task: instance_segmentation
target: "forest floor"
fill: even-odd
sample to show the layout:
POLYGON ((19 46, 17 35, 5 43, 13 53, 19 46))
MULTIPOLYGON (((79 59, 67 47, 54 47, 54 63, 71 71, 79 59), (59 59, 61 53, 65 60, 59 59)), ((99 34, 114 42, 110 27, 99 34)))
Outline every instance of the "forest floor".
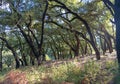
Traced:
POLYGON ((106 54, 101 56, 101 60, 97 61, 95 58, 95 55, 93 55, 85 57, 79 58, 81 57, 77 57, 73 59, 60 60, 54 61, 49 61, 45 62, 40 66, 35 66, 21 67, 21 68, 16 70, 14 69, 11 70, 6 72, 3 74, 4 71, 0 73, 2 77, 1 78, 3 82, 0 83, 1 84, 120 84, 119 80, 120 78, 119 74, 118 73, 118 65, 116 59, 116 53, 114 52, 112 53, 106 53, 106 54))

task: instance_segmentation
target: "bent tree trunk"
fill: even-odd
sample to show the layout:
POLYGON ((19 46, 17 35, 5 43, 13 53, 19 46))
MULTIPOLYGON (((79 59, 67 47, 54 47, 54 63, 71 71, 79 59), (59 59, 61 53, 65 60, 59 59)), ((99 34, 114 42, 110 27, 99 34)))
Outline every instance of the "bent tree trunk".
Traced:
POLYGON ((100 60, 100 53, 96 46, 92 41, 91 44, 95 52, 97 60, 100 60))
POLYGON ((19 57, 18 59, 16 52, 12 49, 14 48, 9 49, 11 50, 15 59, 16 64, 16 68, 19 68, 20 66, 19 57))
POLYGON ((13 48, 14 47, 11 47, 7 40, 4 38, 0 37, 0 39, 6 43, 6 47, 11 50, 12 53, 15 59, 16 64, 16 68, 19 68, 20 66, 19 58, 18 58, 17 54, 13 48))
POLYGON ((86 20, 85 20, 80 16, 76 13, 70 9, 63 3, 58 0, 51 0, 49 1, 54 1, 63 6, 62 7, 62 8, 67 10, 69 12, 75 16, 76 16, 77 19, 83 23, 86 28, 87 31, 89 35, 91 43, 92 46, 95 51, 97 60, 100 60, 100 54, 99 49, 98 51, 96 44, 95 46, 95 42, 91 31, 90 27, 87 22, 86 20))

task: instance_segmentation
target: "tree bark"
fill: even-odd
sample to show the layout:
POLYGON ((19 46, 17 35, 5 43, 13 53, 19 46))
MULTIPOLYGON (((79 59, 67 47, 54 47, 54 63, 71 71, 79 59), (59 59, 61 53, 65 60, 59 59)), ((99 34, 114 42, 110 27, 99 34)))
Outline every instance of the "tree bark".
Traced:
POLYGON ((120 0, 115 0, 114 13, 115 13, 114 17, 116 26, 116 44, 117 56, 118 62, 120 66, 120 0))
POLYGON ((15 59, 16 64, 16 68, 19 68, 20 66, 20 62, 18 57, 17 54, 13 48, 12 46, 11 48, 11 46, 5 38, 0 37, 1 40, 5 42, 8 49, 10 49, 15 59))
POLYGON ((75 56, 79 56, 80 43, 80 41, 79 37, 75 32, 76 44, 74 49, 75 51, 75 56))
MULTIPOLYGON (((44 29, 45 17, 47 12, 48 6, 48 0, 45 1, 46 3, 45 9, 42 16, 42 23, 41 34, 41 38, 39 46, 39 55, 41 56, 42 52, 42 48, 44 36, 44 29)), ((37 58, 38 64, 39 66, 41 62, 39 62, 43 60, 39 59, 42 57, 39 57, 37 58)))
POLYGON ((2 53, 4 44, 2 40, 2 42, 0 50, 0 71, 2 71, 2 53))
POLYGON ((24 60, 24 65, 27 66, 28 66, 28 65, 25 54, 23 52, 22 56, 23 62, 24 60))

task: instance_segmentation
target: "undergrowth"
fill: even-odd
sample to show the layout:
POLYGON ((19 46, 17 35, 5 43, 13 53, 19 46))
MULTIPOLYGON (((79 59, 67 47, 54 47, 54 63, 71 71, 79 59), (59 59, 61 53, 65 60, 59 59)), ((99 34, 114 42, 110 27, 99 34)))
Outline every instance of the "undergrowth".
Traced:
POLYGON ((1 71, 0 72, 0 81, 4 80, 5 75, 12 69, 10 68, 5 68, 1 71))
MULTIPOLYGON (((43 84, 43 82, 49 82, 45 84, 61 84, 63 82, 68 82, 76 84, 81 84, 85 82, 85 84, 90 84, 88 83, 95 84, 107 84, 114 78, 115 74, 117 74, 118 70, 117 72, 117 66, 118 68, 117 62, 112 60, 113 61, 107 61, 104 63, 97 62, 95 61, 91 61, 90 59, 90 61, 84 64, 84 65, 85 66, 81 65, 76 66, 73 62, 67 63, 62 64, 58 66, 53 66, 49 68, 47 68, 43 66, 38 67, 36 66, 32 67, 28 67, 22 68, 20 70, 25 72, 27 76, 27 78, 29 82, 29 84, 43 84)), ((2 78, 4 73, 5 72, 0 72, 0 78, 2 78)))

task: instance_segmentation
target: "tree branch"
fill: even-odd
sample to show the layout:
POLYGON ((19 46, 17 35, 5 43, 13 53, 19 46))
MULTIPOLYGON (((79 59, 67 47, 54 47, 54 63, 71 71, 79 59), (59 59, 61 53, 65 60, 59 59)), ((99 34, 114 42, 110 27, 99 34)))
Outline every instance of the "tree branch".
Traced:
POLYGON ((112 4, 113 3, 108 0, 103 0, 104 3, 107 8, 108 8, 110 12, 114 17, 114 10, 113 12, 114 8, 114 5, 112 4))
POLYGON ((48 7, 48 1, 46 0, 46 4, 45 9, 43 13, 42 20, 42 25, 41 34, 41 38, 39 46, 41 50, 42 48, 43 40, 44 30, 44 26, 45 20, 44 22, 47 11, 48 7))
POLYGON ((91 41, 87 38, 80 32, 76 30, 68 28, 65 27, 61 25, 54 21, 45 21, 48 23, 52 23, 58 26, 62 29, 64 29, 71 32, 74 32, 79 35, 85 40, 91 43, 91 41))

